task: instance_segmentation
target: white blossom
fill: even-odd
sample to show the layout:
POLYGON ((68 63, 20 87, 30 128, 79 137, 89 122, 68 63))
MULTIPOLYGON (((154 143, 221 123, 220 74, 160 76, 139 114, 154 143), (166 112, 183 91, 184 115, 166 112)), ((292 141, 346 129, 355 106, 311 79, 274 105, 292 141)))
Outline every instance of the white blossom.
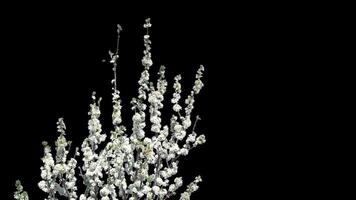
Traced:
POLYGON ((43 180, 38 183, 39 188, 45 192, 49 192, 48 191, 47 183, 43 180))
POLYGON ((195 146, 200 145, 205 143, 206 142, 205 135, 200 135, 196 140, 194 144, 192 145, 195 146))
POLYGON ((151 188, 149 186, 145 185, 145 187, 144 185, 142 191, 145 195, 146 194, 151 191, 151 188))
POLYGON ((155 195, 159 195, 160 188, 157 186, 153 186, 152 188, 152 192, 153 191, 155 195))
POLYGON ((107 187, 103 187, 100 191, 100 195, 104 197, 104 196, 108 196, 110 192, 108 188, 107 187))

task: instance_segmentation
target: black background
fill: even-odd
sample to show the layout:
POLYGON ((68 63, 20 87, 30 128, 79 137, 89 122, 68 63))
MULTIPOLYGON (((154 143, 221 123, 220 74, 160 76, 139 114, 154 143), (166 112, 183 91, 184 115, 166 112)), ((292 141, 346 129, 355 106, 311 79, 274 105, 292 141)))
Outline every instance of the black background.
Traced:
MULTIPOLYGON (((123 27, 120 43, 120 56, 118 72, 118 86, 122 94, 124 110, 124 119, 130 126, 131 112, 128 108, 130 99, 137 94, 137 83, 142 69, 141 62, 143 48, 144 18, 151 17, 153 26, 151 30, 153 65, 150 74, 155 74, 162 63, 166 68, 170 87, 175 74, 181 73, 183 77, 183 94, 187 94, 193 84, 194 74, 200 64, 205 64, 204 89, 197 99, 194 114, 199 114, 201 118, 197 130, 207 135, 207 143, 193 152, 179 164, 186 184, 196 175, 202 175, 204 181, 199 191, 193 195, 192 199, 252 199, 256 197, 290 197, 309 189, 302 186, 295 187, 296 178, 303 167, 289 160, 294 154, 287 150, 294 145, 298 128, 289 124, 294 120, 287 115, 298 106, 289 105, 289 100, 297 97, 288 93, 294 86, 288 84, 298 71, 298 62, 294 58, 296 50, 290 51, 290 47, 296 44, 303 33, 290 27, 293 21, 285 14, 268 9, 262 5, 219 5, 203 3, 195 5, 163 4, 156 6, 139 4, 127 7, 119 4, 109 4, 103 7, 94 4, 88 9, 84 4, 77 7, 70 5, 40 5, 29 8, 23 4, 2 7, 9 14, 3 14, 1 32, 1 112, 2 118, 1 123, 2 181, 4 185, 0 199, 11 199, 14 189, 14 181, 20 178, 31 199, 40 199, 44 197, 37 186, 40 176, 42 149, 41 141, 46 140, 53 143, 57 136, 55 123, 58 117, 64 117, 70 139, 78 146, 87 133, 87 117, 92 90, 102 97, 102 116, 105 133, 110 130, 111 95, 110 84, 112 77, 111 66, 101 61, 108 58, 108 49, 114 50, 116 38, 116 23, 123 27)), ((288 6, 284 12, 289 13, 288 6)), ((171 89, 167 95, 172 95, 171 89)))

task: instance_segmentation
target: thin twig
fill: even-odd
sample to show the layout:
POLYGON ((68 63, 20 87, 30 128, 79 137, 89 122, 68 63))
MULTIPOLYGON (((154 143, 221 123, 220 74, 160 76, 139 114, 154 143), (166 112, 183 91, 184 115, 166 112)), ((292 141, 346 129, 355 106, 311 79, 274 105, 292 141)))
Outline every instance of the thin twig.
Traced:
POLYGON ((200 121, 201 119, 199 115, 197 115, 192 129, 193 134, 195 131, 196 125, 199 119, 200 121))

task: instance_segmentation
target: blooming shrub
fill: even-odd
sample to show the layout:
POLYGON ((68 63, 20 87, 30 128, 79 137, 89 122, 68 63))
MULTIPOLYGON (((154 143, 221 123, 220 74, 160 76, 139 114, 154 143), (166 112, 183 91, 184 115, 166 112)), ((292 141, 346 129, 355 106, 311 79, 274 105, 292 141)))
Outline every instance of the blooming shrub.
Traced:
MULTIPOLYGON (((39 188, 48 195, 46 200, 56 200, 60 196, 72 200, 78 199, 83 200, 113 200, 122 199, 127 200, 142 199, 166 199, 178 194, 177 190, 183 186, 182 177, 177 177, 179 157, 188 155, 191 150, 199 145, 205 143, 205 135, 198 135, 195 131, 196 122, 201 119, 197 116, 192 127, 192 111, 194 107, 195 97, 201 90, 204 85, 202 81, 204 66, 199 66, 193 88, 182 105, 181 101, 181 75, 175 76, 173 86, 174 92, 171 101, 173 112, 170 123, 166 125, 162 124, 161 111, 167 87, 167 82, 165 78, 165 67, 161 66, 158 73, 159 77, 155 83, 151 82, 149 71, 153 63, 151 57, 151 42, 149 32, 151 25, 149 18, 144 25, 148 32, 144 36, 144 55, 142 59, 143 71, 139 80, 138 95, 131 100, 132 109, 134 113, 132 117, 133 124, 130 131, 122 124, 120 92, 117 88, 117 80, 116 76, 117 68, 119 40, 122 27, 118 25, 118 36, 116 52, 109 52, 114 73, 112 99, 113 110, 112 115, 113 130, 108 135, 102 132, 102 127, 100 121, 100 106, 101 98, 97 98, 94 91, 90 106, 88 126, 89 134, 84 140, 80 148, 76 148, 73 157, 68 157, 71 147, 71 142, 66 140, 66 128, 63 118, 58 118, 57 127, 59 135, 55 143, 55 157, 52 152, 52 148, 46 141, 42 142, 44 148, 43 165, 41 169, 41 180, 38 184, 39 188), (77 183, 79 176, 85 188, 83 192, 78 191, 77 183), (81 157, 82 166, 77 165, 81 157)), ((181 200, 190 199, 191 194, 198 189, 198 183, 202 181, 201 177, 197 176, 180 195, 181 200)), ((17 181, 14 198, 18 200, 28 200, 29 198, 19 181, 17 181)))

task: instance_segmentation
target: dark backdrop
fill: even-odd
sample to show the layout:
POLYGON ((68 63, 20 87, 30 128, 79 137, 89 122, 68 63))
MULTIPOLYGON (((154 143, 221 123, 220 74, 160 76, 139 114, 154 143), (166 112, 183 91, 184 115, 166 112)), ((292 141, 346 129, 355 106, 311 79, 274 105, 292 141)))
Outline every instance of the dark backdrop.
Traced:
MULTIPOLYGON (((124 110, 124 121, 130 123, 132 112, 128 110, 130 99, 137 94, 137 82, 142 68, 141 64, 144 31, 142 25, 146 17, 151 17, 153 26, 151 30, 153 66, 150 74, 155 74, 161 64, 166 66, 170 89, 174 75, 181 73, 183 77, 183 94, 187 93, 193 84, 194 74, 200 64, 205 64, 204 89, 197 99, 194 114, 199 114, 202 119, 198 125, 197 131, 207 135, 207 143, 194 151, 179 164, 186 184, 195 176, 201 174, 204 180, 199 191, 193 195, 192 199, 252 199, 256 197, 286 198, 297 195, 290 182, 294 182, 301 170, 291 170, 290 166, 294 167, 299 164, 288 159, 293 155, 287 151, 297 138, 294 134, 298 128, 289 125, 293 120, 286 115, 298 105, 291 106, 287 102, 292 98, 299 98, 288 93, 291 88, 288 84, 298 71, 296 59, 289 59, 295 54, 286 47, 298 44, 298 30, 290 28, 291 21, 285 20, 286 14, 278 14, 260 4, 249 6, 239 4, 231 5, 219 5, 203 3, 195 5, 163 4, 152 8, 147 3, 128 7, 118 4, 108 4, 104 7, 94 5, 89 9, 84 4, 77 7, 70 5, 15 5, 1 7, 7 11, 2 13, 1 32, 0 86, 1 90, 1 140, 2 188, 0 199, 11 199, 14 189, 14 181, 20 178, 31 199, 43 199, 43 194, 36 185, 40 179, 40 169, 43 152, 41 141, 46 140, 52 144, 57 136, 55 123, 58 117, 64 117, 67 126, 68 136, 77 147, 87 134, 88 110, 92 91, 103 97, 102 106, 102 117, 105 133, 110 129, 111 98, 110 81, 112 77, 111 66, 101 61, 108 58, 108 49, 114 50, 116 37, 116 24, 120 23, 123 28, 120 43, 120 56, 118 72, 118 86, 122 94, 124 110)), ((299 185, 298 192, 307 189, 299 185)), ((284 12, 288 13, 291 10, 287 7, 284 12)))
MULTIPOLYGON (((156 74, 160 65, 164 64, 167 68, 167 77, 171 88, 174 75, 181 73, 184 81, 183 88, 184 96, 190 91, 195 73, 201 63, 206 67, 204 80, 205 88, 197 98, 194 114, 199 114, 203 120, 198 124, 197 131, 206 134, 208 142, 200 148, 193 150, 189 156, 181 161, 181 174, 185 176, 184 183, 188 183, 197 175, 202 175, 204 182, 201 186, 201 190, 194 194, 194 199, 205 199, 211 195, 221 193, 217 188, 219 171, 216 167, 227 161, 220 155, 224 140, 220 136, 229 134, 220 131, 214 119, 213 110, 226 105, 217 105, 213 100, 216 78, 221 79, 215 72, 218 67, 222 70, 231 67, 214 64, 214 51, 228 51, 224 49, 217 49, 218 37, 215 33, 222 30, 218 22, 207 11, 193 10, 189 14, 183 10, 175 13, 132 9, 132 13, 123 12, 124 8, 117 7, 117 11, 94 9, 89 11, 84 8, 76 10, 66 9, 39 8, 34 10, 20 11, 12 8, 14 12, 4 16, 10 19, 5 20, 2 29, 2 45, 4 50, 1 55, 1 80, 2 128, 1 133, 3 137, 1 148, 3 159, 3 182, 5 191, 1 191, 1 199, 11 199, 14 189, 14 181, 19 178, 32 199, 40 199, 44 197, 36 185, 40 180, 40 169, 43 152, 41 141, 46 140, 52 144, 57 136, 55 123, 58 117, 64 117, 67 126, 68 138, 74 142, 73 146, 79 146, 83 138, 88 134, 87 129, 88 112, 91 92, 95 90, 99 96, 103 96, 102 109, 102 117, 105 133, 110 131, 111 101, 111 87, 112 71, 110 65, 101 61, 108 58, 108 49, 114 50, 116 39, 116 24, 120 23, 123 28, 120 43, 120 58, 118 72, 118 86, 121 92, 125 109, 124 122, 131 121, 130 100, 137 92, 137 84, 142 68, 141 64, 144 30, 142 26, 146 17, 152 17, 152 53, 154 65, 151 69, 152 74, 156 74)), ((173 90, 170 90, 165 98, 169 100, 173 90)), ((221 119, 225 116, 216 116, 221 119)))

